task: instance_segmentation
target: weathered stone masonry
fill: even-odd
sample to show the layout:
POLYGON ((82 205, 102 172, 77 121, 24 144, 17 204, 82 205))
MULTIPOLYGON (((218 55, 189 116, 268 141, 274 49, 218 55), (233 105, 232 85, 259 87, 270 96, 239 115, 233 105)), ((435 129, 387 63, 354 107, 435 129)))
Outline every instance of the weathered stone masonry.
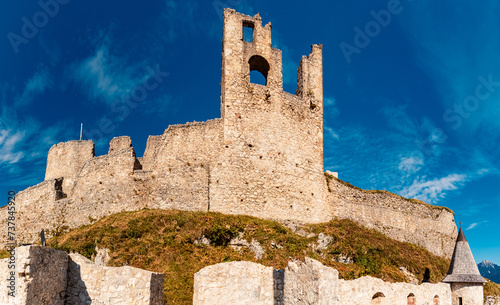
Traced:
POLYGON ((128 266, 122 267, 106 267, 97 265, 79 254, 70 254, 47 247, 35 246, 24 246, 16 248, 16 264, 15 275, 16 287, 14 296, 7 296, 7 280, 12 270, 8 268, 8 259, 0 260, 0 284, 1 282, 0 304, 29 305, 74 305, 91 304, 114 305, 130 304, 143 305, 165 305, 163 292, 164 280, 164 274, 156 273, 128 266))
MULTIPOLYGON (((143 157, 137 157, 129 137, 120 137, 112 139, 107 156, 95 156, 93 141, 71 141, 54 145, 48 153, 45 181, 19 193, 15 199, 18 208, 17 231, 20 243, 37 241, 39 232, 43 227, 51 236, 54 232, 87 224, 113 213, 150 208, 221 212, 229 214, 246 214, 263 218, 313 223, 330 221, 333 217, 350 218, 366 226, 374 228, 393 238, 418 244, 438 255, 451 256, 456 229, 451 212, 413 203, 384 194, 370 196, 347 188, 331 180, 327 183, 323 170, 323 88, 322 45, 312 45, 311 54, 302 57, 297 73, 297 92, 292 94, 283 91, 282 64, 282 52, 271 47, 271 24, 263 25, 259 15, 250 17, 226 8, 224 16, 221 85, 221 117, 204 122, 169 126, 162 135, 150 136, 143 157), (266 79, 266 85, 250 83, 250 71, 259 71, 266 79), (253 32, 252 42, 242 41, 243 27, 251 28, 253 32)), ((6 225, 1 225, 0 232, 4 237, 6 225)))

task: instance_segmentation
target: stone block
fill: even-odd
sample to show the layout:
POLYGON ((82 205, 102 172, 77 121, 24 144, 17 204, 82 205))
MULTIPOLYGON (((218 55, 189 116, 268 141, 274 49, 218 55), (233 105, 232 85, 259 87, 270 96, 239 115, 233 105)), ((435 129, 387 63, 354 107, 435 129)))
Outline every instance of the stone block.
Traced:
POLYGON ((195 274, 194 281, 194 290, 193 305, 217 305, 221 304, 244 305, 274 305, 274 269, 271 267, 266 267, 256 263, 240 261, 236 262, 222 263, 206 267, 195 274))
POLYGON ((333 305, 337 304, 338 271, 332 268, 325 266, 319 262, 310 258, 306 257, 304 263, 294 262, 289 262, 288 266, 285 270, 284 279, 284 305, 333 305))

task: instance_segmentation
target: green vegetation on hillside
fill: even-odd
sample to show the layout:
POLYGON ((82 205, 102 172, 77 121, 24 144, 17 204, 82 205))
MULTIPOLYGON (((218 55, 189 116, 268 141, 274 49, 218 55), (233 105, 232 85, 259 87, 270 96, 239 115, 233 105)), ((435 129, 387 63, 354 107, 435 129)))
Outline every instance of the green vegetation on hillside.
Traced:
POLYGON ((214 213, 156 210, 143 210, 135 212, 124 212, 106 217, 91 225, 81 227, 63 235, 52 238, 47 242, 51 247, 69 252, 74 251, 91 258, 96 254, 96 247, 109 249, 111 258, 109 265, 114 266, 128 265, 153 271, 165 273, 165 297, 169 304, 192 304, 193 277, 195 273, 204 267, 217 263, 243 260, 256 262, 279 269, 286 267, 290 259, 303 260, 306 255, 338 270, 341 278, 352 279, 367 275, 378 277, 388 281, 406 281, 398 267, 405 267, 419 278, 423 278, 426 268, 430 269, 430 278, 432 282, 438 282, 444 277, 449 264, 448 260, 435 256, 426 250, 411 244, 393 240, 376 231, 364 228, 349 220, 333 220, 327 223, 306 226, 302 229, 308 234, 315 233, 314 237, 303 237, 276 221, 264 220, 248 216, 237 216, 214 213), (241 233, 247 241, 257 240, 266 252, 261 259, 257 260, 249 249, 244 248, 239 252, 228 246, 229 241, 241 233), (334 238, 325 250, 314 250, 312 245, 317 243, 319 232, 334 238), (333 261, 341 254, 354 260, 352 264, 344 264, 333 261), (211 240, 210 245, 203 245, 196 242, 203 235, 211 240))

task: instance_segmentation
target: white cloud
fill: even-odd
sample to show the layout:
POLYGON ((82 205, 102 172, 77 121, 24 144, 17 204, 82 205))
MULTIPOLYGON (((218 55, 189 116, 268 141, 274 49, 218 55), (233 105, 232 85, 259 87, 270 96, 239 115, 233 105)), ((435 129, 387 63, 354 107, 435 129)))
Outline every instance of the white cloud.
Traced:
POLYGON ((137 56, 134 56, 135 60, 131 62, 126 54, 119 56, 112 54, 113 44, 109 34, 102 31, 95 37, 91 38, 92 43, 95 47, 93 53, 82 61, 71 63, 68 68, 68 73, 82 88, 83 93, 93 102, 103 102, 107 104, 113 103, 116 99, 120 99, 132 93, 135 88, 143 83, 147 78, 151 77, 151 73, 148 69, 149 65, 147 59, 143 58, 136 60, 137 56))
POLYGON ((428 181, 420 180, 415 180, 412 185, 402 190, 400 193, 403 197, 419 199, 425 202, 434 203, 445 197, 447 191, 453 190, 457 190, 459 186, 466 182, 468 176, 461 174, 451 174, 445 177, 428 181))
POLYGON ((465 230, 470 230, 474 228, 479 224, 477 223, 473 223, 465 230))
POLYGON ((324 128, 324 130, 328 136, 330 136, 335 139, 337 140, 339 139, 339 135, 330 127, 325 125, 324 128))
POLYGON ((0 103, 0 166, 3 170, 11 168, 17 164, 23 163, 25 165, 31 162, 40 162, 45 160, 46 153, 39 154, 42 152, 47 152, 50 146, 62 140, 67 140, 68 130, 63 122, 58 123, 52 126, 42 128, 41 124, 27 115, 20 116, 14 108, 10 108, 0 103))
POLYGON ((27 81, 23 91, 17 99, 16 102, 16 106, 24 106, 32 102, 33 99, 38 95, 43 94, 46 90, 52 86, 52 82, 50 74, 48 68, 42 67, 37 70, 31 78, 27 81))
POLYGON ((24 156, 23 152, 15 151, 16 146, 19 142, 23 140, 24 136, 24 133, 19 131, 15 132, 8 130, 2 129, 4 130, 0 130, 0 163, 16 163, 24 156))
POLYGON ((476 222, 469 225, 466 229, 466 231, 473 229, 480 225, 484 223, 487 223, 487 221, 483 221, 479 222, 476 222))
POLYGON ((399 170, 404 172, 413 173, 417 172, 421 169, 424 164, 423 160, 419 157, 412 156, 410 157, 402 157, 398 167, 399 170))

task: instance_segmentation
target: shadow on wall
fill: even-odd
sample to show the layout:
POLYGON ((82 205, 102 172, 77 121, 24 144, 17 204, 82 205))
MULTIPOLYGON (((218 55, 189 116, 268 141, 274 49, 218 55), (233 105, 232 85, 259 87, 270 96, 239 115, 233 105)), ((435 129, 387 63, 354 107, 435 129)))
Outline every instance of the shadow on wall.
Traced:
POLYGON ((68 266, 68 282, 66 291, 65 304, 67 305, 90 304, 92 303, 91 297, 88 293, 87 288, 81 276, 80 266, 76 263, 73 260, 69 259, 68 266))

